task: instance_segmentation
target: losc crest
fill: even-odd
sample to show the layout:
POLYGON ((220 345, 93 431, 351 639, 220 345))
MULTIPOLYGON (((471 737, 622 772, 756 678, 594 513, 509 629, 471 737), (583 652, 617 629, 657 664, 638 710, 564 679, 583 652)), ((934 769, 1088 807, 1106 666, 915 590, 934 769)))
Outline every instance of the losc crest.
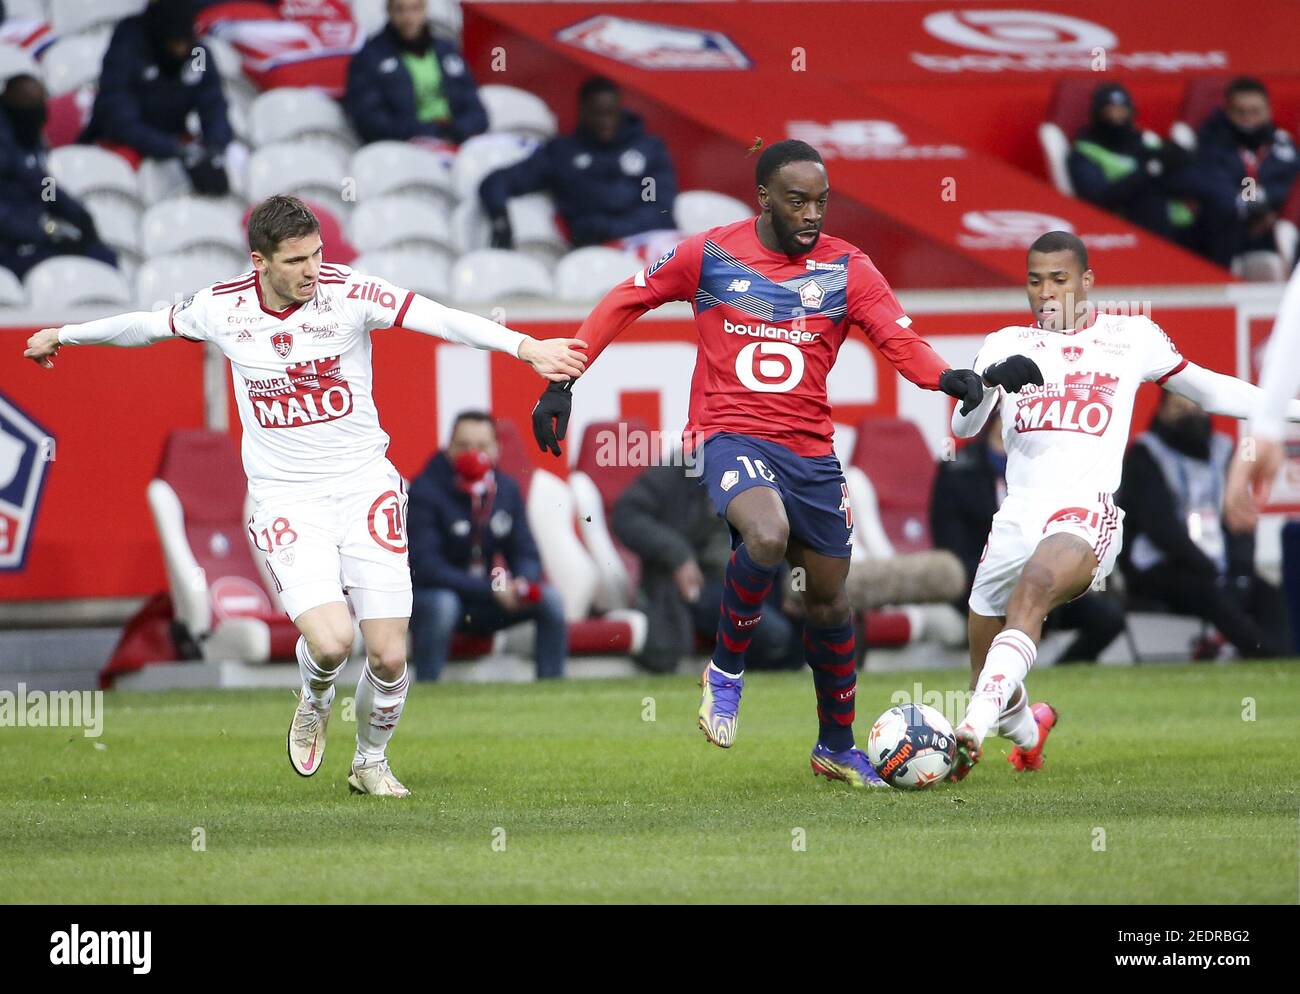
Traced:
POLYGON ((0 395, 0 570, 17 571, 24 567, 47 470, 53 455, 54 438, 1 393, 0 395))

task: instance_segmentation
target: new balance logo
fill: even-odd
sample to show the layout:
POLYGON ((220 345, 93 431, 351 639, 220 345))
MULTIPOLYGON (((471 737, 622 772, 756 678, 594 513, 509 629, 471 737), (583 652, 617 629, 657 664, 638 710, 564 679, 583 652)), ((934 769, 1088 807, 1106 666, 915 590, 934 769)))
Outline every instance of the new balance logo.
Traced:
POLYGON ((727 288, 727 292, 731 292, 744 293, 748 291, 751 285, 751 281, 744 279, 734 279, 727 288))

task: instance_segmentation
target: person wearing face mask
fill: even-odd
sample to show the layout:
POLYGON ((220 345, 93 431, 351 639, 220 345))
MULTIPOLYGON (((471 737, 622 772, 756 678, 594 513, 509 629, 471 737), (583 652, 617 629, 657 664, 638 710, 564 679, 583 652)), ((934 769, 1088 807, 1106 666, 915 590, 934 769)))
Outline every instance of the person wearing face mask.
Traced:
POLYGON ((141 14, 123 19, 116 25, 104 60, 91 119, 80 138, 83 143, 99 143, 121 153, 137 164, 142 158, 176 163, 178 186, 187 178, 190 189, 199 194, 224 195, 229 189, 227 154, 234 142, 221 82, 212 54, 197 41, 194 26, 195 0, 152 0, 141 14), (198 114, 199 134, 191 134, 186 125, 191 113, 198 114))
POLYGON ((46 120, 46 91, 39 79, 21 73, 8 79, 0 96, 0 264, 21 278, 38 263, 56 255, 79 254, 116 266, 116 254, 100 240, 90 213, 71 194, 55 189, 53 198, 49 198, 47 150, 42 131, 46 120))
POLYGON ((1260 81, 1242 76, 1230 82, 1225 91, 1225 105, 1210 116, 1199 131, 1196 156, 1186 173, 1186 191, 1201 202, 1194 236, 1199 252, 1221 265, 1229 266, 1234 256, 1249 250, 1274 250, 1273 228, 1300 171, 1300 163, 1292 137, 1273 122, 1268 92, 1260 81))
POLYGON ((457 416, 446 451, 436 453, 410 487, 408 527, 414 594, 411 659, 420 680, 437 680, 442 673, 454 632, 489 634, 527 620, 536 621, 536 663, 538 679, 563 677, 568 638, 562 600, 557 590, 542 581, 539 553, 526 520, 524 500, 518 484, 496 468, 497 446, 495 426, 490 414, 469 410, 457 416))
POLYGON ((1213 432, 1209 414, 1188 398, 1166 391, 1148 430, 1137 438, 1125 456, 1122 483, 1117 500, 1126 513, 1127 536, 1120 564, 1132 595, 1161 603, 1174 613, 1199 617, 1210 622, 1243 658, 1282 656, 1288 640, 1283 602, 1279 591, 1254 572, 1254 533, 1234 534, 1223 525, 1225 481, 1234 443, 1228 436, 1213 432))
POLYGON ((574 248, 611 243, 653 259, 674 246, 682 237, 674 230, 673 209, 677 192, 675 171, 663 140, 646 132, 640 116, 622 107, 618 85, 599 75, 588 79, 579 90, 578 125, 573 134, 554 137, 522 161, 488 174, 479 186, 479 199, 492 224, 492 247, 513 248, 513 235, 507 213, 508 199, 543 190, 551 195, 574 248))
POLYGON ((459 143, 488 129, 488 119, 473 78, 455 41, 434 35, 428 17, 427 0, 387 0, 388 23, 350 60, 344 102, 354 127, 365 142, 432 138, 459 143))
POLYGON ((1180 147, 1136 126, 1136 107, 1126 87, 1113 83, 1100 85, 1093 93, 1088 124, 1078 133, 1066 164, 1077 196, 1162 236, 1188 244, 1194 215, 1184 203, 1172 196, 1189 157, 1180 147))

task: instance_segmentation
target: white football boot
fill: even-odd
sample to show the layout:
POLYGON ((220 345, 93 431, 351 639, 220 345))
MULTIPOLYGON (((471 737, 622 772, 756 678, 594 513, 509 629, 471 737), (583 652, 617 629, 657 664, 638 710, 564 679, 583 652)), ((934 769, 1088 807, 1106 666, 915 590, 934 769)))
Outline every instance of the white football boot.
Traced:
POLYGON ((319 709, 307 699, 305 692, 300 691, 299 699, 287 737, 287 749, 290 762, 295 772, 304 777, 312 776, 320 767, 326 748, 326 730, 331 711, 330 707, 319 709))
POLYGON ((360 766, 355 765, 355 761, 348 779, 349 789, 354 793, 405 798, 410 796, 411 791, 398 781, 390 769, 387 759, 383 759, 360 766))

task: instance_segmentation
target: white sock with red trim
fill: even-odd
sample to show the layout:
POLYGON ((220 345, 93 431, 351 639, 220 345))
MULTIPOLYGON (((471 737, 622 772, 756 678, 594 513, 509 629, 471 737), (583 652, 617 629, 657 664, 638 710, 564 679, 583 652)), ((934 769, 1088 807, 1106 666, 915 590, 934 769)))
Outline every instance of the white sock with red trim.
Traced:
POLYGON ((384 758, 387 745, 400 718, 409 687, 409 668, 405 667, 397 680, 390 683, 381 680, 372 672, 368 659, 358 683, 355 705, 357 724, 357 748, 353 766, 368 765, 384 758))
POLYGON ((1036 657, 1036 644, 1026 633, 1010 628, 1003 630, 993 641, 978 679, 975 693, 968 707, 962 724, 971 728, 982 742, 999 718, 1017 687, 1022 684, 1036 657))
POLYGON ((329 708, 334 698, 335 690, 334 683, 342 667, 342 663, 337 669, 329 670, 319 664, 310 654, 305 636, 299 636, 295 650, 304 691, 308 699, 317 709, 322 710, 329 708))
POLYGON ((1027 691, 1021 683, 1020 702, 1009 706, 1001 713, 994 733, 1009 739, 1022 749, 1031 750, 1038 744, 1039 731, 1036 719, 1029 706, 1027 691))

